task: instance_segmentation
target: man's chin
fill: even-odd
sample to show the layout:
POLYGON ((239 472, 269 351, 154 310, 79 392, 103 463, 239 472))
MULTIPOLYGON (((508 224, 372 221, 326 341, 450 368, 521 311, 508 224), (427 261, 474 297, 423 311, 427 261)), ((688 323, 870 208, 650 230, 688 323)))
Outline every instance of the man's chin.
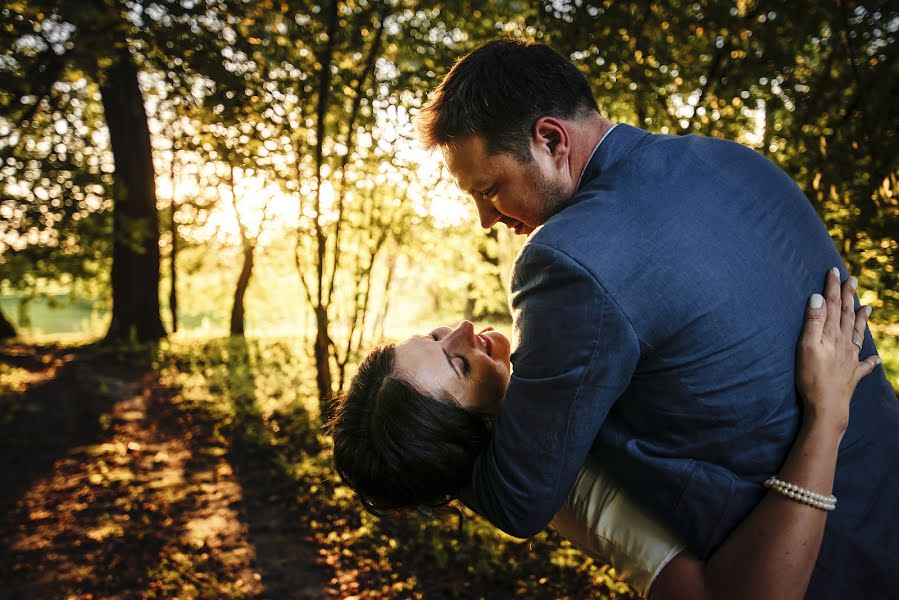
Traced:
POLYGON ((519 223, 512 227, 513 232, 517 235, 528 235, 533 232, 534 228, 527 225, 523 223, 519 223))

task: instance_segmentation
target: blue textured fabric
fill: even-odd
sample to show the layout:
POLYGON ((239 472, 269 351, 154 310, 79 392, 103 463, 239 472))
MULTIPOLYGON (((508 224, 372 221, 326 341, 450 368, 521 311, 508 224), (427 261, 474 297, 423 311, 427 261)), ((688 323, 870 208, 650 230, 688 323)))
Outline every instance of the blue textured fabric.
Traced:
MULTIPOLYGON (((603 142, 587 166, 573 203, 532 233, 515 263, 511 289, 515 342, 512 377, 492 442, 477 460, 466 502, 501 529, 525 538, 544 528, 563 502, 590 451, 655 514, 668 523, 699 556, 707 557, 762 498, 764 479, 777 473, 798 430, 802 412, 795 388, 795 354, 808 296, 822 290, 826 269, 839 265, 844 280, 848 276, 839 253, 805 195, 785 173, 753 150, 732 142, 697 136, 658 136, 620 124, 603 142)), ((842 443, 835 488, 839 508, 829 516, 824 544, 808 595, 813 598, 852 597, 867 584, 874 599, 899 590, 899 521, 892 515, 899 507, 899 404, 880 366, 855 390, 849 426, 842 443)), ((862 357, 876 351, 869 333, 864 340, 862 357)))

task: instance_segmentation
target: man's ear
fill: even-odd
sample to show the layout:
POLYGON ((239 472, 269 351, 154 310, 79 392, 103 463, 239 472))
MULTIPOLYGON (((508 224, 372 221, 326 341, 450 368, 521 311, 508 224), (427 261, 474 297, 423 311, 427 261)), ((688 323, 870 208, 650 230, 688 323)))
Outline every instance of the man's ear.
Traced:
POLYGON ((567 161, 571 146, 571 141, 567 127, 561 120, 550 116, 539 117, 535 123, 533 131, 533 140, 535 147, 535 153, 543 152, 549 155, 558 168, 562 167, 567 161))

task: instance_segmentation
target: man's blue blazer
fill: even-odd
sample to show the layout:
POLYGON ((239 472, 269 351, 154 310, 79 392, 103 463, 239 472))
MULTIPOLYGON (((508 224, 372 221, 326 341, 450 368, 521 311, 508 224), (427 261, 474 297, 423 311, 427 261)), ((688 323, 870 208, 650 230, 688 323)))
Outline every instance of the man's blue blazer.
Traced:
MULTIPOLYGON (((588 163, 573 202, 532 233, 515 263, 511 288, 515 341, 512 378, 491 444, 477 460, 467 501, 502 530, 524 538, 544 528, 561 505, 588 453, 595 453, 617 479, 678 534, 699 557, 707 557, 764 496, 763 481, 778 472, 801 423, 801 404, 794 385, 796 348, 809 295, 822 291, 827 269, 838 265, 843 281, 849 275, 825 227, 801 190, 783 171, 756 152, 737 143, 692 135, 682 137, 655 135, 621 123, 609 133, 588 163)), ((828 518, 823 545, 809 591, 808 598, 884 598, 899 591, 899 403, 880 366, 858 386, 852 401, 849 427, 842 441, 834 490, 839 502, 828 518)), ((861 357, 877 352, 866 332, 861 357)))

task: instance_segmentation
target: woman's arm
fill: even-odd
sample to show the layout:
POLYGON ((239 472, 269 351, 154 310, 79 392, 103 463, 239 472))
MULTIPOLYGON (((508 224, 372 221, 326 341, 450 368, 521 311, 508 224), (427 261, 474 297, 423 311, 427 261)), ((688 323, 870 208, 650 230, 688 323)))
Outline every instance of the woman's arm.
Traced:
MULTIPOLYGON (((759 504, 704 564, 688 552, 683 552, 667 564, 653 583, 650 593, 651 600, 706 599, 798 599, 803 598, 820 549, 827 512, 770 490, 759 504)), ((841 288, 838 274, 833 270, 827 273, 823 303, 817 293, 810 301, 797 355, 797 385, 805 406, 802 425, 778 478, 826 496, 832 493, 839 444, 848 424, 850 399, 859 380, 872 372, 880 360, 876 355, 858 362, 859 347, 851 341, 863 339, 868 313, 865 306, 853 312, 854 279, 848 280, 841 288)))

